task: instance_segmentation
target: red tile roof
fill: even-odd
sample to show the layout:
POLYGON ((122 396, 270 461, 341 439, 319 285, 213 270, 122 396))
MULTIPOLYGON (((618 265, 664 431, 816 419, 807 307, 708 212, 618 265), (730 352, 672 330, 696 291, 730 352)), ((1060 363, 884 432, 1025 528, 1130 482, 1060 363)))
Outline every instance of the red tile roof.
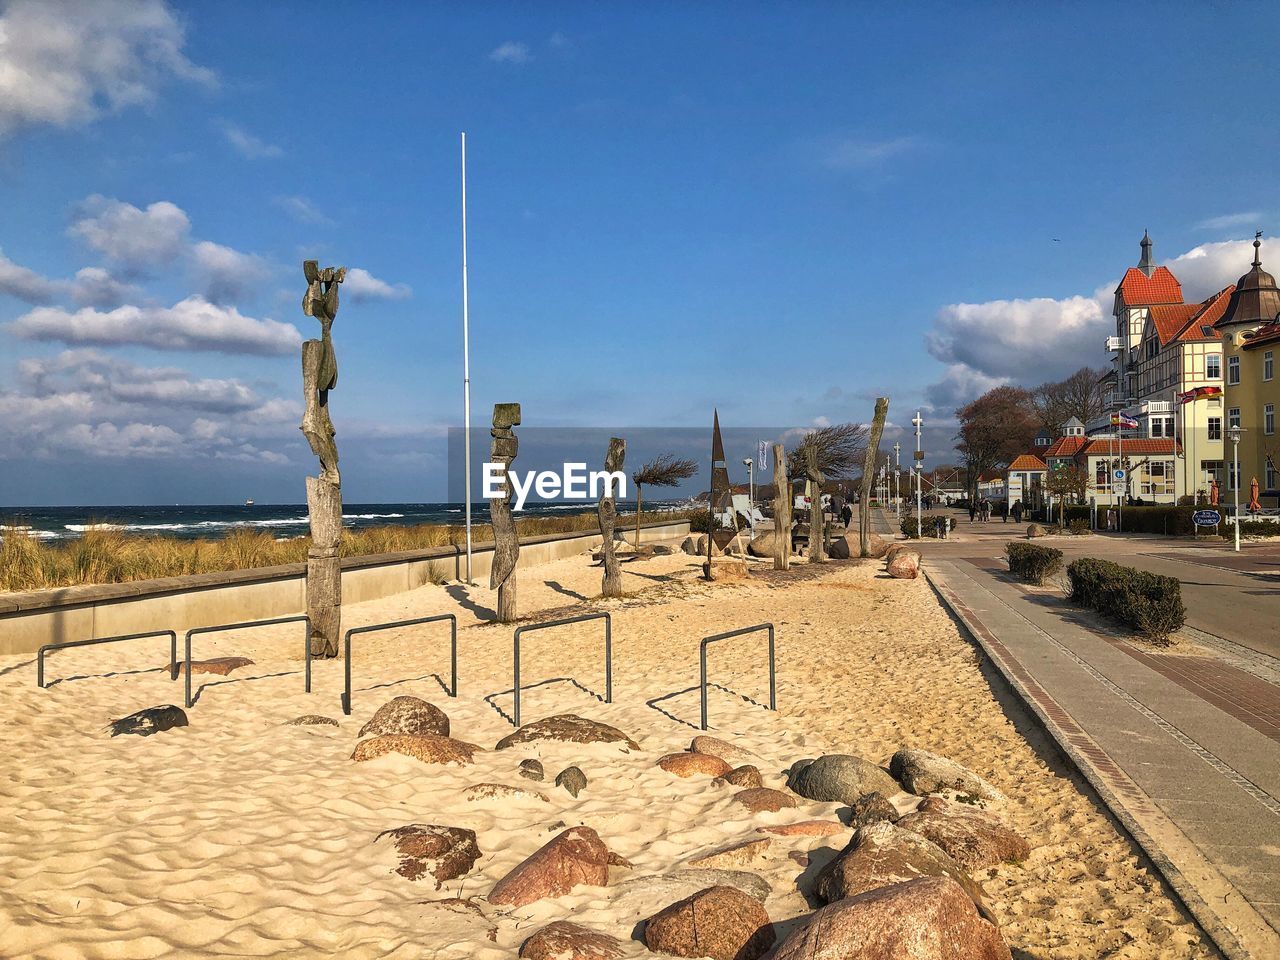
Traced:
POLYGON ((1047 466, 1045 462, 1037 456, 1032 454, 1021 454, 1011 462, 1008 468, 1009 471, 1047 471, 1047 466))
POLYGON ((1161 345, 1166 345, 1177 337, 1180 332, 1186 328, 1189 322, 1200 309, 1201 304, 1190 304, 1178 303, 1152 305, 1149 309, 1149 315, 1154 326, 1161 345))
POLYGON ((1047 450, 1044 455, 1045 460, 1056 457, 1072 457, 1085 442, 1087 438, 1079 436, 1064 436, 1058 438, 1047 450))
POLYGON ((1222 335, 1212 328, 1223 315, 1229 303, 1231 295, 1236 287, 1232 283, 1200 304, 1197 311, 1177 337, 1181 342, 1202 341, 1217 341, 1222 335))
MULTIPOLYGON (((1136 455, 1175 455, 1175 438, 1124 438, 1122 450, 1125 456, 1136 455)), ((1121 444, 1118 439, 1098 438, 1089 440, 1087 444, 1076 453, 1077 460, 1093 456, 1118 456, 1121 451, 1121 444)))
POLYGON ((1125 305, 1130 307, 1157 304, 1183 303, 1183 297, 1180 283, 1167 267, 1161 266, 1154 270, 1151 277, 1147 277, 1143 271, 1135 267, 1129 267, 1115 292, 1123 298, 1125 305))
POLYGON ((1270 344, 1280 340, 1280 319, 1261 327, 1250 337, 1245 340, 1242 349, 1248 350, 1266 344, 1270 344))

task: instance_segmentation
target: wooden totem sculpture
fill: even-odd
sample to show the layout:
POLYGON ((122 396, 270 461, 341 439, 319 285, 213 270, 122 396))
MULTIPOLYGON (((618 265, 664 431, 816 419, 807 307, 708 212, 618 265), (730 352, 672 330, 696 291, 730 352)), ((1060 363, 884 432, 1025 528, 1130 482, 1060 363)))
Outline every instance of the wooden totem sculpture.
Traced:
POLYGON ((888 398, 880 397, 876 401, 865 459, 859 499, 860 547, 860 556, 864 558, 871 556, 870 545, 870 504, 871 490, 880 443, 887 417, 889 402, 888 398))
POLYGON ((341 489, 334 429, 328 410, 328 394, 337 384, 337 364, 331 336, 331 327, 339 306, 339 287, 345 276, 345 268, 318 269, 317 261, 309 260, 302 265, 308 286, 302 304, 304 313, 317 319, 321 325, 321 340, 306 340, 301 348, 305 408, 301 428, 321 466, 319 477, 306 477, 306 486, 311 538, 307 561, 306 591, 307 611, 310 621, 310 644, 312 656, 337 657, 341 624, 341 577, 339 551, 342 523, 341 489))
POLYGON ((792 504, 793 500, 787 473, 787 466, 784 446, 780 444, 773 445, 775 495, 774 500, 774 524, 775 540, 774 565, 777 570, 789 570, 790 548, 791 544, 790 533, 792 518, 792 504))
POLYGON ((506 475, 518 452, 518 440, 512 428, 521 423, 521 409, 519 403, 504 403, 494 405, 491 435, 492 439, 490 463, 501 464, 502 487, 506 491, 503 496, 490 499, 491 524, 495 543, 489 588, 498 590, 497 608, 498 622, 514 621, 517 615, 515 570, 519 554, 519 540, 511 508, 514 490, 506 475))
MULTIPOLYGON (((622 593, 620 566, 616 553, 614 538, 617 514, 612 485, 606 481, 603 487, 597 508, 602 541, 603 573, 601 593, 602 597, 620 597, 622 593)), ((609 474, 622 471, 626 452, 626 440, 619 438, 611 438, 604 463, 604 471, 609 474)))
POLYGON ((818 465, 818 451, 815 445, 810 444, 807 449, 806 476, 811 485, 811 494, 809 532, 809 562, 817 564, 825 563, 825 521, 821 501, 822 485, 825 478, 818 465))

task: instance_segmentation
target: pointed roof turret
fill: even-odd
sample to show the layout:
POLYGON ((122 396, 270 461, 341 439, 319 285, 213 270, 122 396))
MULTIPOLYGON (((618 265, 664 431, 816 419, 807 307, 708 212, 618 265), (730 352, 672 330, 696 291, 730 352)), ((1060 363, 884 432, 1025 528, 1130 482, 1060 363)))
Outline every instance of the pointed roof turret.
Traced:
POLYGON ((1146 230, 1144 228, 1144 235, 1141 242, 1142 254, 1138 267, 1148 278, 1152 277, 1156 267, 1151 255, 1153 244, 1146 230))
POLYGON ((1221 318, 1215 326, 1219 327, 1241 323, 1265 323, 1275 320, 1280 313, 1280 291, 1273 276, 1262 268, 1260 252, 1262 235, 1260 230, 1255 236, 1253 244, 1255 251, 1250 271, 1239 279, 1221 318))

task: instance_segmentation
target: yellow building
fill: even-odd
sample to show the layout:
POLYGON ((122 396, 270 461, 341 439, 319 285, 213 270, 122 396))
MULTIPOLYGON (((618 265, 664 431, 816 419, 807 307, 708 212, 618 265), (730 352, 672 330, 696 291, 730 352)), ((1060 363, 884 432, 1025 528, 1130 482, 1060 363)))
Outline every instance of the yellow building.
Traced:
MULTIPOLYGON (((1262 269, 1260 255, 1261 239, 1254 239, 1255 255, 1250 271, 1241 277, 1216 328, 1221 335, 1225 366, 1225 402, 1228 436, 1232 425, 1242 428, 1238 449, 1242 507, 1248 503, 1252 481, 1256 479, 1259 486, 1259 502, 1262 507, 1280 507, 1280 479, 1277 475, 1277 463, 1280 459, 1280 436, 1277 432, 1277 412, 1280 408, 1280 379, 1276 375, 1276 358, 1280 353, 1280 292, 1272 275, 1262 269)), ((1232 445, 1228 439, 1226 446, 1228 500, 1232 500, 1237 479, 1232 468, 1232 445)))
POLYGON ((1165 494, 1163 484, 1158 502, 1172 502, 1185 497, 1207 498, 1214 481, 1225 481, 1223 363, 1220 335, 1215 327, 1235 289, 1230 286, 1199 303, 1185 303, 1180 282, 1167 267, 1154 264, 1151 239, 1144 233, 1139 265, 1127 269, 1115 292, 1113 312, 1117 334, 1107 341, 1115 364, 1103 381, 1109 394, 1106 414, 1087 425, 1086 433, 1097 440, 1116 435, 1109 414, 1120 411, 1138 422, 1137 430, 1126 433, 1125 439, 1175 440, 1174 491, 1165 494))

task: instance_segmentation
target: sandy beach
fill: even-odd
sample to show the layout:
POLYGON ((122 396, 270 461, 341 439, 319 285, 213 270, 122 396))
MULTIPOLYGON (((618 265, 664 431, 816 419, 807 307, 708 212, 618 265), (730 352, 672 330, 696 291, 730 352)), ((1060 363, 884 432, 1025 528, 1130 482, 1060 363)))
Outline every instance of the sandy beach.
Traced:
MULTIPOLYGON (((884 763, 902 744, 922 748, 964 764, 1008 795, 999 813, 1030 843, 1027 861, 974 871, 1015 958, 1193 958, 1217 955, 1137 850, 1056 756, 1025 711, 994 690, 974 651, 922 580, 889 580, 880 562, 840 562, 778 574, 760 563, 748 583, 703 583, 695 559, 680 554, 624 565, 625 599, 597 602, 601 573, 586 554, 519 571, 520 611, 538 621, 606 609, 613 615, 613 704, 603 704, 602 630, 597 622, 529 634, 523 642, 523 721, 569 712, 616 725, 641 747, 542 741, 495 752, 495 742, 511 732, 512 628, 484 624, 495 603, 491 591, 448 584, 344 608, 345 627, 453 611, 459 618, 459 697, 448 697, 448 630, 439 624, 360 637, 353 664, 354 712, 342 716, 342 661, 315 663, 313 694, 304 694, 298 625, 197 639, 196 658, 246 656, 255 662, 226 676, 198 676, 189 725, 146 738, 106 735, 108 722, 142 708, 182 701, 181 683, 167 679, 165 640, 54 653, 46 664, 52 687, 37 689, 32 656, 0 661, 5 749, 0 791, 9 826, 0 839, 0 874, 8 878, 0 910, 0 956, 45 958, 198 956, 511 957, 527 937, 549 921, 569 919, 628 941, 631 956, 651 955, 634 935, 641 920, 695 889, 641 879, 679 871, 710 850, 760 835, 760 827, 814 819, 839 821, 840 805, 805 801, 782 812, 751 813, 709 777, 677 778, 655 764, 698 734, 698 642, 702 636, 766 621, 777 625, 777 713, 769 712, 763 642, 749 636, 711 648, 710 732, 758 755, 765 785, 781 789, 793 761, 838 751, 884 763), (512 909, 489 904, 484 897, 507 872, 563 828, 588 824, 630 867, 611 868, 610 883, 512 909), (353 762, 358 731, 378 707, 402 693, 426 698, 449 715, 452 737, 483 747, 470 765, 428 765, 401 755, 353 762), (482 855, 468 874, 442 886, 398 875, 396 851, 379 833, 417 822, 473 829, 482 855), (569 764, 581 767, 589 781, 576 799, 550 780, 569 764), (466 789, 482 782, 521 787, 526 796, 469 799, 466 789), (527 757, 542 761, 547 782, 522 780, 516 766, 527 757), (339 726, 286 726, 304 713, 333 717, 339 726)), ((853 834, 844 826, 831 837, 775 836, 769 848, 742 867, 769 881, 766 909, 781 933, 811 909, 802 886, 853 834)))

